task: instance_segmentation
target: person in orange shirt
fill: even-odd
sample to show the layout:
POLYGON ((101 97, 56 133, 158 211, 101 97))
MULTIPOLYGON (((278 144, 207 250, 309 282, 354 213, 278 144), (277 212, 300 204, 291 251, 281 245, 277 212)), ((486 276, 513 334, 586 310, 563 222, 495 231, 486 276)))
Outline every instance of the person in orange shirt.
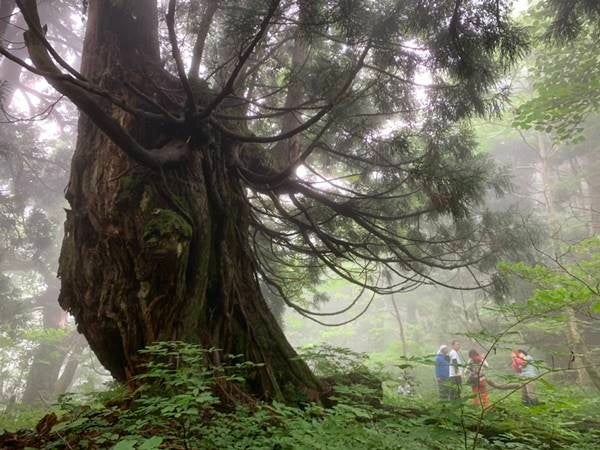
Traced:
POLYGON ((483 355, 473 349, 469 351, 469 360, 467 364, 467 370, 468 374, 467 383, 471 386, 474 397, 473 401, 475 405, 486 409, 489 407, 490 403, 487 383, 484 372, 484 367, 488 366, 483 355))

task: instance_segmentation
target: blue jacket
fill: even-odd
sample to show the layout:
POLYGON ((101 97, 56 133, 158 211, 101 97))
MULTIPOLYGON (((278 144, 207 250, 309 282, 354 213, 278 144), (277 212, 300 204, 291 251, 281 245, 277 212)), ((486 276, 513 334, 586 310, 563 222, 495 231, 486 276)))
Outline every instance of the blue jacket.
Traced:
POLYGON ((435 370, 436 378, 441 379, 445 379, 449 378, 450 373, 449 356, 442 354, 437 354, 435 361, 435 370))

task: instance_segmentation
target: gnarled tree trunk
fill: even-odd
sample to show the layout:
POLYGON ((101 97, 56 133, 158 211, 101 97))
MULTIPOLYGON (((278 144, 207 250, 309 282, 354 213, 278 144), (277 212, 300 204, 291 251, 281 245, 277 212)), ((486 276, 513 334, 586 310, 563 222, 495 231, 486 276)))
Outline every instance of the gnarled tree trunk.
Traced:
MULTIPOLYGON (((243 197, 246 193, 230 163, 239 151, 238 145, 221 138, 216 131, 206 130, 190 136, 176 136, 171 128, 142 123, 118 109, 105 105, 105 109, 140 142, 153 149, 171 140, 188 139, 194 150, 186 163, 158 170, 147 168, 131 160, 94 125, 93 118, 82 115, 67 196, 72 208, 67 217, 59 271, 62 282, 60 304, 74 314, 79 328, 102 363, 117 380, 126 381, 142 370, 138 350, 157 340, 180 340, 223 350, 215 358, 228 354, 243 354, 248 360, 263 364, 248 381, 249 390, 265 398, 290 399, 300 391, 309 396, 318 394, 319 385, 306 365, 298 359, 269 310, 259 290, 254 257, 249 246, 249 212, 243 197)), ((156 1, 117 2, 93 0, 89 2, 87 29, 83 52, 82 75, 114 93, 123 87, 119 81, 125 79, 151 96, 161 97, 157 86, 174 86, 175 80, 161 70, 158 50, 156 1)), ((133 105, 136 99, 131 91, 121 94, 133 105)))

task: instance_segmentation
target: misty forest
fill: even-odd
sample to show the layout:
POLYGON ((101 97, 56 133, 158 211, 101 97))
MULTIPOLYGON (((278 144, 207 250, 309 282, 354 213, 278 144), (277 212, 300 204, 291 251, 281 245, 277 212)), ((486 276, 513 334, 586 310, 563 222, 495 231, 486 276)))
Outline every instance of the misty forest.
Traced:
POLYGON ((600 0, 0 0, 0 449, 408 449, 600 449, 600 0))

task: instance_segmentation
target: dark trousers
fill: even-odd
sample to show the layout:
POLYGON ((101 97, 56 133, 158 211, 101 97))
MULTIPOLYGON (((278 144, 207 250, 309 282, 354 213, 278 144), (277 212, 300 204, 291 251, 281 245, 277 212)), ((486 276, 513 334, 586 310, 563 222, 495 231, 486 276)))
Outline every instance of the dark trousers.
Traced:
POLYGON ((455 400, 460 399, 461 394, 462 378, 461 376, 454 376, 449 378, 449 397, 448 395, 449 400, 455 400))
POLYGON ((441 378, 437 380, 438 385, 439 397, 441 401, 449 400, 452 387, 452 386, 448 378, 441 378))

